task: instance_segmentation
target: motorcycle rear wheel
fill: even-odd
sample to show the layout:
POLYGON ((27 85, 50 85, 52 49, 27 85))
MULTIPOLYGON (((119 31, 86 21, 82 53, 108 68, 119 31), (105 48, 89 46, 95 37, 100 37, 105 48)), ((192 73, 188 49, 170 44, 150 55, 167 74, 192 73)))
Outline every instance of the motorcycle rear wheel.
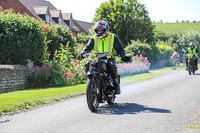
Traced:
POLYGON ((100 93, 99 94, 99 89, 98 89, 95 81, 94 78, 90 78, 92 79, 87 79, 86 94, 87 103, 89 108, 91 112, 96 112, 98 110, 99 104, 98 98, 100 93))

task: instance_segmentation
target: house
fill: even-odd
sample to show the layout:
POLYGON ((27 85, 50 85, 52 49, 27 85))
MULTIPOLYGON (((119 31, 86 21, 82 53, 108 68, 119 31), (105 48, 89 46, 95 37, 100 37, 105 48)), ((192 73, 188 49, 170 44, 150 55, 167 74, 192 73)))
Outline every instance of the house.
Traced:
POLYGON ((69 29, 74 37, 77 37, 77 34, 81 32, 87 34, 88 34, 91 27, 92 27, 92 23, 79 21, 78 20, 74 20, 72 16, 72 13, 62 13, 61 10, 59 10, 48 1, 44 0, 0 0, 0 5, 3 9, 4 10, 12 8, 15 12, 28 15, 35 18, 40 21, 43 21, 48 24, 55 24, 62 25, 69 29))

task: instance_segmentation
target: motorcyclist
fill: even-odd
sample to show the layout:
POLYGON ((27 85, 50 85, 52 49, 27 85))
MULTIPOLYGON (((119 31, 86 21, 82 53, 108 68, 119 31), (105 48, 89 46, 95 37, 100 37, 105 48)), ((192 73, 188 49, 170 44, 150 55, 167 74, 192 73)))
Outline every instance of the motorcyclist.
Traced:
MULTIPOLYGON (((198 69, 198 60, 199 52, 194 42, 190 42, 189 46, 186 52, 186 55, 191 55, 196 57, 194 61, 195 61, 195 66, 197 71, 198 69)), ((188 57, 186 57, 185 61, 186 59, 186 70, 188 70, 188 57)))
MULTIPOLYGON (((88 53, 93 50, 96 52, 100 53, 109 52, 111 53, 120 55, 122 61, 128 61, 125 55, 126 55, 123 45, 119 38, 116 34, 109 32, 109 25, 106 21, 102 20, 100 20, 96 22, 94 26, 95 35, 94 35, 90 38, 88 42, 85 46, 82 51, 77 57, 79 59, 83 58, 83 54, 86 53, 88 53)), ((115 94, 120 94, 120 89, 118 76, 116 63, 115 56, 111 56, 109 59, 109 69, 114 82, 115 90, 116 88, 115 94)))

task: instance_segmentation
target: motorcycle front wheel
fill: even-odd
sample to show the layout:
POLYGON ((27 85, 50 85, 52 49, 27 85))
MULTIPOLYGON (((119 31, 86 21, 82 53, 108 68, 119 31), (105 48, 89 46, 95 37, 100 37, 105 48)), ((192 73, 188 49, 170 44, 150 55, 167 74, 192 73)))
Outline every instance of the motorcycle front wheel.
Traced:
POLYGON ((94 78, 90 78, 92 79, 87 79, 86 94, 87 103, 89 108, 91 112, 96 112, 98 110, 99 102, 98 100, 100 92, 99 94, 99 90, 96 83, 94 78))

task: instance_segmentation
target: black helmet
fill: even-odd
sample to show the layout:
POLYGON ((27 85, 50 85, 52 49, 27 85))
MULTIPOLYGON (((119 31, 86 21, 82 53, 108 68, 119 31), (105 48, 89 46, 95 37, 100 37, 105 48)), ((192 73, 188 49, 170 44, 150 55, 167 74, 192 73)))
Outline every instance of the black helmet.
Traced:
POLYGON ((194 42, 190 42, 189 46, 193 48, 195 47, 195 43, 194 42))
POLYGON ((94 30, 96 34, 96 36, 102 38, 100 37, 104 37, 108 34, 109 26, 107 22, 103 20, 99 20, 101 21, 96 22, 94 26, 94 30))

